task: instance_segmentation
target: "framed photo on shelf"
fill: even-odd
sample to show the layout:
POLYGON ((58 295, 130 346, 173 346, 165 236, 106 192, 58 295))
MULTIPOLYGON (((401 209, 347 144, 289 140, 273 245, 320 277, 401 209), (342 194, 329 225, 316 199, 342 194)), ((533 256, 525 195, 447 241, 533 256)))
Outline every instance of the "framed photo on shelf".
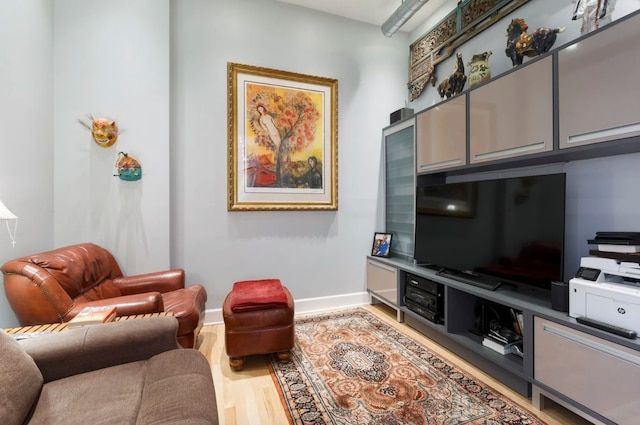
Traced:
POLYGON ((392 234, 388 233, 384 233, 376 232, 374 235, 372 250, 372 256, 383 257, 389 257, 392 239, 392 234))
POLYGON ((228 211, 287 210, 337 210, 337 80, 228 62, 228 211))

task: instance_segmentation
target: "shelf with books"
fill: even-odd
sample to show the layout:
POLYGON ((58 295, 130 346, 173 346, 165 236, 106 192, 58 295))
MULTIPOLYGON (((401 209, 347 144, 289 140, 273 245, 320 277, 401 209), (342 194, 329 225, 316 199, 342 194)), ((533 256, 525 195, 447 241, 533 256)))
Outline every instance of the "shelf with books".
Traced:
POLYGON ((507 342, 501 341, 495 338, 490 335, 486 335, 482 341, 482 345, 498 353, 503 355, 512 354, 522 357, 524 356, 522 346, 522 340, 520 337, 518 340, 511 342, 507 342))

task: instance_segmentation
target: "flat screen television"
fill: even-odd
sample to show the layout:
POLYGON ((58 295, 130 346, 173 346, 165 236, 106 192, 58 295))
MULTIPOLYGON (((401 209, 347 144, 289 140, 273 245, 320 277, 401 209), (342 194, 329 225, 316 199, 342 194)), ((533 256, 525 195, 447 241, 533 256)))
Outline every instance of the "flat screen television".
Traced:
POLYGON ((526 285, 549 290, 553 281, 562 281, 565 222, 565 173, 484 180, 460 183, 432 184, 419 176, 416 192, 415 246, 414 257, 416 264, 429 267, 448 277, 488 289, 495 289, 501 285, 508 284, 515 287, 526 285))

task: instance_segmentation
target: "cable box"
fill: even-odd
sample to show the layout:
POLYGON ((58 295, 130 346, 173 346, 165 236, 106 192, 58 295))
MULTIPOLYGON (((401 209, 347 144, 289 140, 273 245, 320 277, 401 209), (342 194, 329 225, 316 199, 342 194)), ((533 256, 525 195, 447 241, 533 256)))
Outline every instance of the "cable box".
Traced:
POLYGON ((436 295, 443 295, 444 291, 444 285, 419 276, 407 273, 405 276, 405 282, 408 287, 414 287, 431 294, 436 295))

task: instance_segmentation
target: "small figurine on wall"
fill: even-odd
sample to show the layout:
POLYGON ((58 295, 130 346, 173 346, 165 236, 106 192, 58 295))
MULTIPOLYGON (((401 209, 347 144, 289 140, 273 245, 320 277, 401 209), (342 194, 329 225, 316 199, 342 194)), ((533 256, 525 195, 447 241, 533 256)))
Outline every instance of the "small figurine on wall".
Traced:
POLYGON ((115 121, 104 118, 95 118, 90 115, 91 125, 86 123, 81 120, 78 120, 82 126, 91 131, 94 142, 99 146, 104 148, 112 146, 117 141, 118 133, 118 127, 115 121))
POLYGON ((467 64, 470 68, 469 75, 469 83, 470 87, 474 87, 485 81, 487 81, 491 78, 491 74, 489 64, 489 58, 493 53, 490 51, 486 51, 478 54, 474 54, 472 58, 467 64))
POLYGON ((532 34, 527 34, 528 26, 523 18, 514 18, 511 22, 507 29, 506 36, 508 37, 507 46, 505 50, 506 55, 510 58, 514 67, 523 63, 523 56, 534 57, 549 51, 555 42, 558 34, 566 29, 563 27, 553 29, 546 27, 537 28, 532 34))
POLYGON ((114 175, 117 176, 122 180, 127 181, 135 181, 140 180, 142 176, 142 172, 141 165, 137 159, 127 153, 123 152, 119 152, 119 156, 116 164, 117 172, 118 173, 114 175))
POLYGON ((467 79, 461 53, 456 54, 457 59, 454 71, 451 75, 440 83, 438 87, 438 92, 441 98, 442 99, 447 98, 447 99, 462 92, 467 79))
POLYGON ((585 34, 609 23, 612 21, 612 15, 615 9, 616 3, 617 0, 572 0, 574 7, 572 18, 572 20, 576 20, 580 19, 582 21, 581 34, 585 34))

